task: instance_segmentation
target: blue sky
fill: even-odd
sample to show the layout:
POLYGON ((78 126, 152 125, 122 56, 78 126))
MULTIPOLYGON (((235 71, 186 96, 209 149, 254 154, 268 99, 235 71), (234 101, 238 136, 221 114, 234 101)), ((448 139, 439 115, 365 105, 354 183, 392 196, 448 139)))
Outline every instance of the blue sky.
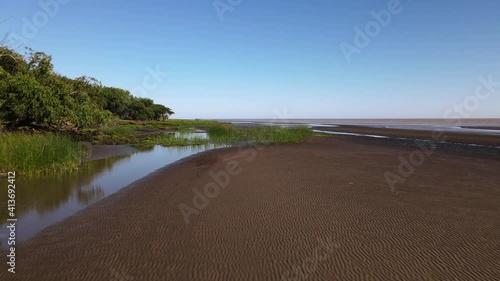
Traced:
MULTIPOLYGON (((500 0, 455 1, 447 0, 354 0, 348 1, 320 0, 240 0, 220 0, 217 7, 230 7, 220 18, 212 0, 103 1, 63 0, 22 1, 0 0, 1 35, 7 32, 24 39, 23 44, 52 55, 56 72, 71 77, 86 75, 95 77, 106 85, 127 89, 139 96, 144 96, 171 107, 176 113, 175 118, 277 118, 280 114, 290 118, 441 118, 446 111, 473 99, 481 75, 500 82, 500 16, 500 0), (347 60, 339 45, 343 42, 355 48, 355 27, 364 30, 374 18, 371 12, 383 11, 391 15, 391 19, 370 37, 370 42, 347 60), (156 81, 148 78, 148 69, 157 69, 162 73, 156 81), (44 3, 52 9, 44 10, 44 3), (145 78, 150 87, 145 87, 145 78)), ((467 117, 500 117, 500 87, 489 96, 468 107, 467 117)))

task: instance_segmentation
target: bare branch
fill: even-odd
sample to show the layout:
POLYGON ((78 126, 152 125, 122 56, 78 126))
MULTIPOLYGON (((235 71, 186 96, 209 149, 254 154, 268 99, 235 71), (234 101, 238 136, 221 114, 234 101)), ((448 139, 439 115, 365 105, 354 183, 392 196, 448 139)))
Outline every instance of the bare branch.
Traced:
POLYGON ((11 54, 4 52, 5 51, 3 50, 8 51, 8 48, 4 46, 10 33, 7 33, 0 41, 0 45, 3 45, 1 46, 0 47, 0 58, 6 56, 7 56, 17 61, 19 59, 17 58, 11 54))
POLYGON ((20 58, 17 58, 10 54, 2 53, 0 54, 0 58, 6 56, 12 58, 13 60, 17 60, 20 58))

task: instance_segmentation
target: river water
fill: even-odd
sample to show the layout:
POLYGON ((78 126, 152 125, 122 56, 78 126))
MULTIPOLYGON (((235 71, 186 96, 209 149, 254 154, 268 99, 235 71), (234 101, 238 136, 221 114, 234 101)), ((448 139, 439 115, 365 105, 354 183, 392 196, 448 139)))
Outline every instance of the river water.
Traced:
MULTIPOLYGON (((204 146, 170 147, 156 146, 139 150, 132 155, 115 157, 83 163, 79 170, 70 173, 66 172, 54 175, 29 177, 17 176, 16 181, 16 215, 17 219, 16 228, 16 243, 25 241, 47 227, 61 221, 82 209, 134 182, 160 168, 194 154, 214 148, 213 144, 204 146)), ((6 222, 7 216, 7 192, 1 192, 0 197, 1 206, 0 217, 2 222, 6 222)), ((7 236, 8 231, 7 224, 2 224, 0 230, 1 247, 6 248, 7 236)), ((4 184, 5 190, 8 184, 4 184)))

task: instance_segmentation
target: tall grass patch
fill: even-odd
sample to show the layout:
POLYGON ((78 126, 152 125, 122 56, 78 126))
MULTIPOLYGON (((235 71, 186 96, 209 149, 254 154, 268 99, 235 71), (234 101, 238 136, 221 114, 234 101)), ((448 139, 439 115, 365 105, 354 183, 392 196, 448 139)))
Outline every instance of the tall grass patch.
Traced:
POLYGON ((254 141, 261 144, 274 144, 297 143, 304 142, 309 140, 313 134, 312 130, 305 126, 295 127, 279 127, 263 126, 261 127, 254 127, 250 129, 250 134, 251 138, 250 141, 254 141))
POLYGON ((0 173, 5 173, 9 171, 15 171, 20 174, 42 174, 77 169, 84 152, 83 148, 77 143, 73 141, 68 137, 62 135, 52 134, 37 134, 15 133, 2 133, 0 136, 0 173))
POLYGON ((244 141, 248 141, 249 137, 248 130, 228 124, 217 124, 209 128, 207 132, 211 141, 217 142, 230 143, 235 143, 244 141))
POLYGON ((273 144, 296 143, 304 142, 309 140, 313 133, 307 126, 291 127, 284 127, 262 126, 250 128, 244 128, 226 124, 220 124, 209 128, 208 133, 211 141, 226 143, 233 143, 248 142, 262 144, 273 144))

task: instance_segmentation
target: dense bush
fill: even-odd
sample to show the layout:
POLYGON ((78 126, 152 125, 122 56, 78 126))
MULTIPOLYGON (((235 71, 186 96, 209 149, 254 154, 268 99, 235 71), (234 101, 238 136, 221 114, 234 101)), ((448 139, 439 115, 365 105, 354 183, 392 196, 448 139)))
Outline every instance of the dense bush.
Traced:
POLYGON ((170 108, 154 103, 152 99, 134 97, 127 91, 122 89, 104 86, 95 78, 84 76, 73 79, 54 73, 51 57, 42 52, 35 52, 31 50, 24 56, 1 46, 0 51, 0 119, 13 126, 30 125, 34 124, 43 126, 56 125, 63 121, 68 121, 79 127, 90 127, 104 125, 112 119, 113 115, 121 119, 136 120, 156 120, 168 118, 173 112, 170 108))

